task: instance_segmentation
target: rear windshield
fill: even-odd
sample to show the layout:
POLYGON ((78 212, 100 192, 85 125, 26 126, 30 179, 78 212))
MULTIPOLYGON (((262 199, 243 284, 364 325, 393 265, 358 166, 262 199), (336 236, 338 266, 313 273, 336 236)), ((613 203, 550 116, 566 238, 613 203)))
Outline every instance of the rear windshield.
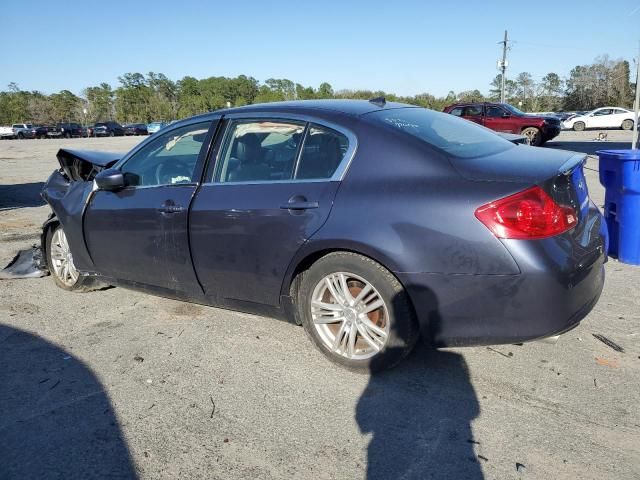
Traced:
POLYGON ((515 146, 490 130, 471 122, 452 115, 422 108, 401 108, 399 109, 379 110, 366 115, 374 118, 383 123, 420 139, 452 156, 463 158, 470 158, 496 154, 515 146))

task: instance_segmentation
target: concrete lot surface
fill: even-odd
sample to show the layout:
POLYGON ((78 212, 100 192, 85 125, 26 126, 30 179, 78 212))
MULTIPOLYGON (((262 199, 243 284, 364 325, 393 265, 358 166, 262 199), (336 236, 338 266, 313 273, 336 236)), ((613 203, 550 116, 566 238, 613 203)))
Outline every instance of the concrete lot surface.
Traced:
MULTIPOLYGON (((0 478, 50 478, 365 479, 640 479, 640 269, 610 260, 606 267, 608 279, 600 302, 578 328, 561 337, 556 345, 538 343, 429 352, 422 347, 397 369, 372 377, 354 374, 335 367, 313 348, 301 328, 276 320, 173 301, 117 288, 82 294, 58 290, 50 278, 0 281, 0 478), (625 349, 619 353, 592 336, 602 334, 625 349)), ((48 210, 37 194, 56 164, 55 153, 60 146, 125 152, 141 139, 126 138, 0 141, 0 264, 6 265, 17 251, 35 243, 48 210)), ((625 148, 631 134, 609 130, 607 142, 594 142, 598 132, 563 133, 547 147, 593 152, 601 148, 625 148)), ((585 170, 593 199, 601 206, 604 193, 597 179, 597 160, 591 158, 585 170)))

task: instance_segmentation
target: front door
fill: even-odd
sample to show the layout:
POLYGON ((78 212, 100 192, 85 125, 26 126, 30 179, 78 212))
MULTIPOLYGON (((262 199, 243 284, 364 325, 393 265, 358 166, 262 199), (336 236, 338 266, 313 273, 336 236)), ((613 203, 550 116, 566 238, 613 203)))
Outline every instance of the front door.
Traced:
POLYGON ((204 160, 211 120, 172 129, 160 134, 118 166, 125 176, 127 187, 117 192, 99 191, 95 193, 85 214, 84 229, 88 249, 98 272, 112 278, 184 293, 201 292, 191 264, 188 233, 188 210, 197 186, 198 168, 204 160))
POLYGON ((519 133, 519 131, 514 131, 513 120, 510 113, 498 106, 490 105, 485 108, 484 126, 498 132, 515 133, 519 133))
POLYGON ((190 216, 192 254, 197 273, 206 294, 213 303, 234 304, 238 301, 277 306, 284 276, 292 258, 303 243, 321 227, 328 217, 339 182, 339 175, 356 144, 354 140, 351 145, 346 135, 332 129, 299 121, 278 119, 237 119, 229 120, 215 168, 194 199, 190 216))

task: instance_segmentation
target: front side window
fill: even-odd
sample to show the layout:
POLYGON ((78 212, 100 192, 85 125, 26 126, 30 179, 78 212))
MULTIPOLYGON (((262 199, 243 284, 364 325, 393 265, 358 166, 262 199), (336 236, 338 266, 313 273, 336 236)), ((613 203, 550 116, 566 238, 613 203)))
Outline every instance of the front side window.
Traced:
POLYGON ((216 180, 221 183, 279 181, 292 179, 299 148, 305 129, 305 124, 301 122, 273 120, 234 121, 228 126, 216 176, 216 180))
POLYGON ((487 117, 496 118, 502 118, 503 116, 506 112, 502 109, 500 107, 492 106, 488 106, 486 111, 486 115, 487 117))
POLYGON ((602 116, 609 115, 613 112, 612 111, 611 109, 602 109, 600 110, 595 112, 594 115, 595 116, 602 116))
POLYGON ((167 185, 193 182, 193 176, 198 157, 207 135, 211 122, 207 121, 182 127, 163 133, 134 154, 121 168, 128 186, 144 186, 167 185))
POLYGON ((512 143, 500 137, 489 130, 474 123, 446 114, 422 108, 409 108, 404 108, 375 111, 367 115, 391 128, 399 130, 419 139, 453 156, 461 158, 469 158, 495 154, 515 147, 512 143))

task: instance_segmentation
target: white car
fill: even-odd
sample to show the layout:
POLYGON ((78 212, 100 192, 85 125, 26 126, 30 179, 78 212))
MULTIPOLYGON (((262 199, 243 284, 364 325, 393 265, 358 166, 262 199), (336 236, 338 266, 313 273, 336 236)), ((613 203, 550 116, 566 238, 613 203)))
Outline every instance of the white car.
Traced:
POLYGON ((582 131, 588 128, 621 128, 625 130, 629 130, 633 129, 635 117, 634 112, 618 107, 602 107, 589 112, 583 115, 579 115, 569 118, 563 122, 564 129, 572 129, 576 131, 582 131))

